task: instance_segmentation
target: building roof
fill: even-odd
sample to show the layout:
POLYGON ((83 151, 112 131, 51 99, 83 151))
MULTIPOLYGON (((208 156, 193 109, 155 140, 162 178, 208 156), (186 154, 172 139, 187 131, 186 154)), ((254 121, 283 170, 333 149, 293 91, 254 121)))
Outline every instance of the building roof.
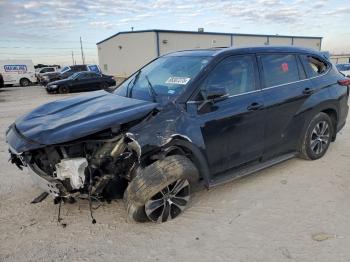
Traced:
POLYGON ((318 39, 322 39, 322 37, 308 36, 302 36, 282 35, 273 35, 265 34, 267 35, 261 34, 251 34, 231 33, 210 32, 186 31, 176 30, 165 30, 156 29, 152 29, 148 30, 129 31, 125 31, 119 32, 95 44, 98 45, 102 43, 119 35, 124 34, 143 33, 147 32, 164 33, 170 33, 189 34, 193 34, 214 35, 219 35, 240 36, 247 36, 266 37, 274 37, 289 38, 294 37, 292 38, 297 38, 318 39))

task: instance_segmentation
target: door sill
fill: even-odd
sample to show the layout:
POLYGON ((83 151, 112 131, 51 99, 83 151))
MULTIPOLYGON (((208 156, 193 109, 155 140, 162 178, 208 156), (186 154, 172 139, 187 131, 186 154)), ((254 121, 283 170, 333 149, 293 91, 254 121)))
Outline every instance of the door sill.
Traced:
POLYGON ((252 174, 264 169, 285 161, 295 157, 297 153, 289 153, 266 161, 261 163, 256 164, 248 167, 245 167, 236 171, 230 170, 225 172, 217 177, 210 180, 208 187, 210 188, 230 182, 241 178, 252 174))

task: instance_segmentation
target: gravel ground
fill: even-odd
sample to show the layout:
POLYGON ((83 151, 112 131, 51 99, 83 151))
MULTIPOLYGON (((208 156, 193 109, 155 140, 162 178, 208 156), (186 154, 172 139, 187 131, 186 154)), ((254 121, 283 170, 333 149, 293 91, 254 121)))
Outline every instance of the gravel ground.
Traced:
POLYGON ((83 201, 70 205, 62 205, 62 217, 66 227, 57 223, 58 206, 49 198, 38 205, 29 204, 31 200, 42 192, 33 186, 29 177, 8 162, 8 155, 4 134, 7 127, 20 115, 44 103, 73 95, 47 95, 44 89, 38 86, 23 88, 5 88, 0 91, 0 261, 211 261, 319 261, 350 261, 350 135, 349 124, 342 130, 324 158, 315 162, 293 159, 263 171, 255 175, 209 190, 200 190, 194 197, 190 208, 181 216, 175 220, 164 224, 130 224, 126 222, 126 215, 122 201, 115 201, 101 207, 94 213, 98 224, 91 224, 87 202, 83 201))

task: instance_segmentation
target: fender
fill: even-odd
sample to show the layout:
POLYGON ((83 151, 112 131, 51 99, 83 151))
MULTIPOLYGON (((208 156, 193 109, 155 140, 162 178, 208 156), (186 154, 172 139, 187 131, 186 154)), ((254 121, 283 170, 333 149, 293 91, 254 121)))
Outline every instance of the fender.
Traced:
POLYGON ((182 149, 184 149, 191 152, 191 156, 194 163, 197 167, 199 171, 200 175, 203 179, 205 183, 206 186, 209 186, 210 178, 209 168, 207 162, 205 155, 201 152, 202 151, 189 141, 179 138, 174 138, 167 144, 162 147, 162 151, 163 150, 170 147, 178 147, 182 149))

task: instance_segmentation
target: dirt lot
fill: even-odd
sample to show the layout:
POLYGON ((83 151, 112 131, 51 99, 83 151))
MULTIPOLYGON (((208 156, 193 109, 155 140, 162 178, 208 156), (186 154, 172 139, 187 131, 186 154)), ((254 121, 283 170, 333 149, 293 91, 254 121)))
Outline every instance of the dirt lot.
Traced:
POLYGON ((8 156, 4 134, 8 126, 19 116, 31 109, 46 102, 62 98, 71 95, 47 95, 42 87, 14 88, 0 89, 0 261, 250 261, 350 261, 350 125, 346 126, 332 145, 324 158, 315 162, 294 159, 261 172, 256 176, 252 176, 209 190, 202 190, 195 195, 190 208, 182 216, 171 222, 163 224, 128 224, 122 200, 100 207, 95 213, 97 224, 91 224, 87 202, 81 201, 75 204, 62 206, 62 216, 67 226, 63 227, 57 223, 58 206, 49 198, 40 204, 33 205, 29 202, 42 192, 33 186, 29 177, 7 162, 8 156))

